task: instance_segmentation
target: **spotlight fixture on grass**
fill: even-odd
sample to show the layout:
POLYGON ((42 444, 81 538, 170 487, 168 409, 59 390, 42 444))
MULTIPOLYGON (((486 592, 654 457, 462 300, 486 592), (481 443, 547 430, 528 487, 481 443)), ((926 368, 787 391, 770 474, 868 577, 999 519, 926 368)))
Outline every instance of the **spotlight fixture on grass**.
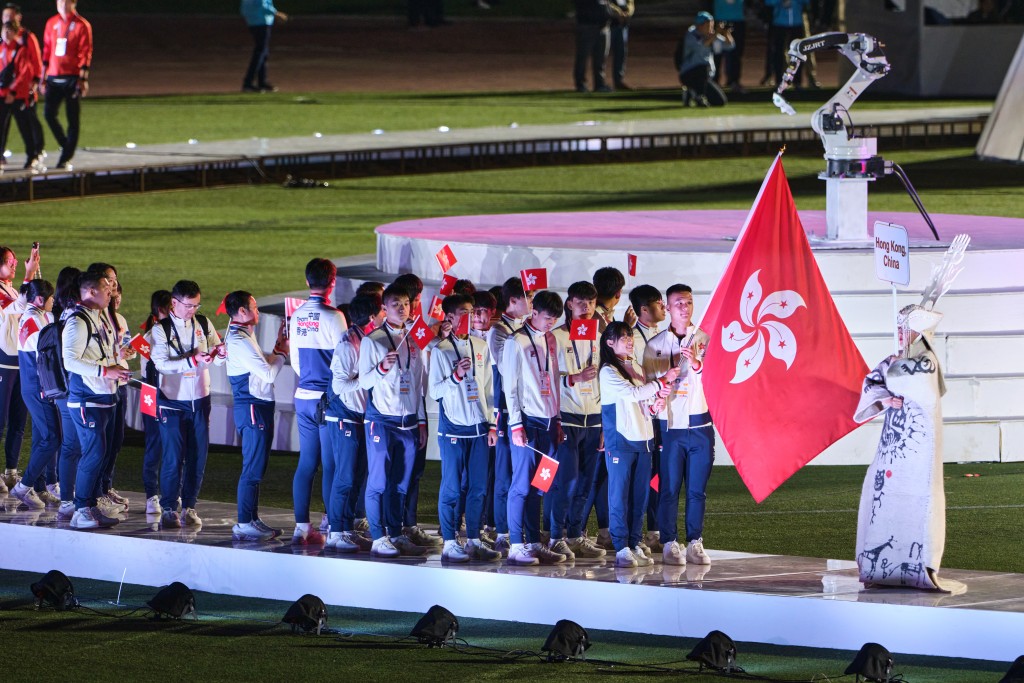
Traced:
POLYGON ((191 590, 181 582, 174 582, 164 587, 150 600, 146 604, 156 613, 157 619, 165 616, 175 620, 190 615, 196 618, 195 598, 191 590))
POLYGON ((729 673, 740 670, 736 663, 736 657, 737 653, 734 641, 726 634, 716 629, 707 634, 704 639, 699 642, 687 656, 686 659, 699 663, 701 671, 706 667, 714 670, 729 673))
POLYGON ((50 570, 41 579, 30 586, 30 590, 37 599, 37 610, 45 604, 53 607, 59 611, 74 609, 80 605, 74 594, 73 585, 67 576, 58 570, 50 570))
POLYGON ((1015 660, 1006 674, 1000 681, 999 683, 1024 683, 1024 656, 1020 656, 1015 660))
POLYGON ((459 630, 458 619, 449 611, 440 605, 434 605, 428 611, 416 624, 409 635, 417 638, 418 642, 432 648, 437 647, 443 647, 453 641, 459 630))
POLYGON ((585 658, 585 651, 592 646, 585 628, 576 623, 568 620, 558 620, 541 649, 548 654, 548 661, 555 661, 559 662, 585 658))
POLYGON ((316 634, 320 635, 327 623, 327 612, 325 604, 319 597, 311 594, 304 595, 289 608, 282 619, 283 623, 291 624, 293 634, 298 630, 308 633, 315 630, 316 634))
POLYGON ((862 647, 844 673, 847 675, 855 673, 857 681, 863 680, 881 683, 887 683, 892 680, 891 675, 894 663, 891 653, 878 643, 866 643, 862 647))

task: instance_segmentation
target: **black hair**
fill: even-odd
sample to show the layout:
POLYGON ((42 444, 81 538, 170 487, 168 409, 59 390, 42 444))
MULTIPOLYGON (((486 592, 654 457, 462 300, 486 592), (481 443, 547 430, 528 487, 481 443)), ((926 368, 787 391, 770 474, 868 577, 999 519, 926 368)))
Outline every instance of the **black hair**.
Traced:
POLYGON ((631 381, 632 377, 625 367, 621 360, 617 357, 609 342, 613 343, 625 336, 631 336, 633 332, 627 324, 621 321, 612 321, 605 329, 601 336, 599 347, 600 347, 600 366, 611 365, 624 378, 631 381))
POLYGON ((227 313, 232 318, 242 309, 248 307, 250 299, 253 296, 248 291, 240 290, 236 290, 226 295, 224 299, 224 306, 227 313))
POLYGON ((471 280, 465 279, 458 279, 453 286, 453 293, 471 295, 476 292, 476 287, 471 280))
POLYGON ((365 294, 354 297, 349 305, 349 317, 353 326, 364 327, 369 321, 373 317, 378 314, 382 307, 382 296, 375 294, 365 294))
POLYGON ((201 295, 201 290, 199 286, 196 282, 187 280, 178 280, 171 290, 172 298, 180 299, 193 298, 201 295))
POLYGON ((494 295, 490 291, 480 291, 473 293, 473 304, 474 308, 485 308, 494 311, 497 307, 497 301, 494 295))
POLYGON ((556 292, 548 290, 538 292, 534 297, 533 302, 533 309, 550 315, 556 318, 562 316, 564 309, 563 302, 561 298, 556 292))
POLYGON ((353 326, 353 325, 350 313, 350 303, 342 303, 336 306, 336 308, 343 315, 345 322, 347 328, 353 326))
POLYGON ((77 285, 80 293, 82 289, 91 288, 99 288, 101 281, 107 280, 101 271, 88 270, 81 273, 77 279, 77 285))
POLYGON ((411 301, 422 293, 424 286, 422 281, 415 273, 406 273, 398 276, 392 283, 393 286, 398 286, 405 289, 411 301))
POLYGON ((619 294, 625 285, 625 279, 622 273, 617 268, 611 267, 603 267, 594 272, 593 278, 593 284, 597 292, 597 298, 601 300, 606 300, 614 297, 619 294))
POLYGON ((393 283, 387 287, 386 287, 381 297, 382 303, 386 305, 390 300, 400 297, 403 297, 407 299, 411 302, 413 297, 410 294, 408 289, 402 286, 393 283))
POLYGON ((151 294, 151 303, 150 301, 151 312, 144 325, 145 330, 148 331, 156 324, 160 310, 169 311, 172 297, 171 292, 167 290, 157 290, 151 294))
POLYGON ((30 302, 34 301, 37 297, 42 297, 44 302, 54 295, 54 286, 48 281, 41 279, 34 279, 24 284, 26 299, 30 302))
POLYGON ((17 3, 9 2, 5 4, 5 9, 11 9, 18 13, 22 13, 21 7, 17 3))
POLYGON ((380 296, 385 288, 385 284, 383 282, 373 281, 367 281, 360 284, 356 290, 354 296, 374 295, 380 296))
POLYGON ((572 284, 567 291, 567 300, 571 299, 584 300, 597 299, 597 291, 593 284, 586 281, 580 281, 572 284))
POLYGON ((649 307, 655 302, 663 298, 658 289, 648 284, 643 284, 633 288, 630 292, 629 297, 630 303, 634 311, 638 316, 642 307, 649 307))
POLYGON ((28 288, 28 282, 23 282, 19 287, 18 289, 19 295, 23 295, 27 294, 28 288))
POLYGON ((112 265, 107 263, 101 262, 96 262, 91 264, 87 268, 87 270, 94 271, 98 272, 104 275, 107 270, 112 270, 117 277, 118 272, 116 268, 112 265))
POLYGON ((78 279, 81 274, 81 270, 69 266, 62 269, 59 273, 56 281, 55 294, 55 306, 54 314, 56 319, 60 319, 60 313, 65 309, 74 308, 78 302, 80 297, 80 292, 78 284, 78 279))
POLYGON ((465 294, 456 293, 445 297, 442 301, 442 311, 447 315, 454 313, 458 308, 467 304, 472 306, 474 302, 472 296, 465 294))
POLYGON ((503 305, 503 310, 507 308, 511 303, 511 299, 516 298, 522 298, 526 296, 522 281, 519 277, 512 277, 505 281, 502 286, 502 293, 500 300, 503 305))
POLYGON ((488 292, 494 297, 495 303, 495 310, 499 310, 504 311, 506 307, 503 303, 503 288, 500 284, 489 289, 488 292))
POLYGON ((326 289, 332 286, 336 277, 337 269, 334 263, 328 259, 322 258, 315 258, 307 263, 305 270, 305 278, 310 289, 326 289))
POLYGON ((689 285, 677 283, 672 285, 667 289, 666 294, 666 299, 674 294, 684 293, 688 293, 692 295, 692 289, 689 285))

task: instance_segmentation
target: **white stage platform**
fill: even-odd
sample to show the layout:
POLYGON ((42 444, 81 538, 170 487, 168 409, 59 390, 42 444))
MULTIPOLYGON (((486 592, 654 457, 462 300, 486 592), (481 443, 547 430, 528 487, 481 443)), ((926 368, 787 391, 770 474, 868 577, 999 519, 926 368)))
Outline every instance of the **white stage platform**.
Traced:
MULTIPOLYGON (((447 566, 437 555, 391 561, 371 559, 367 553, 345 556, 281 544, 237 544, 230 539, 235 506, 203 502, 199 506, 206 522, 201 531, 158 531, 158 517, 133 512, 111 530, 78 533, 54 522, 55 512, 16 512, 11 498, 0 515, 0 568, 43 573, 55 568, 70 576, 157 586, 179 580, 195 590, 290 601, 310 592, 333 605, 420 613, 439 603, 459 616, 544 624, 567 618, 587 628, 698 638, 717 628, 741 642, 858 650, 864 642, 878 642, 894 653, 1011 661, 1024 652, 1024 575, 978 571, 943 570, 942 577, 961 583, 955 594, 895 589, 863 589, 852 561, 742 554, 710 549, 711 567, 651 567, 621 571, 605 560, 579 561, 565 565, 519 568, 496 563, 447 566)), ((271 524, 290 529, 291 510, 261 510, 262 516, 271 524)))

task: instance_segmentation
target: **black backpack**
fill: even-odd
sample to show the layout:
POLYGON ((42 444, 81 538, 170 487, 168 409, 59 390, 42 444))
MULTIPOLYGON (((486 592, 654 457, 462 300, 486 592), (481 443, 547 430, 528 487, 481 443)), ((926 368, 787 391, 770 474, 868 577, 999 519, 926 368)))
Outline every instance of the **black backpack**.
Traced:
MULTIPOLYGON (((159 387, 159 374, 152 360, 147 360, 143 365, 145 378, 145 382, 155 387, 159 387)), ((168 316, 158 321, 164 332, 165 338, 169 343, 172 333, 172 319, 168 316)), ((210 330, 208 318, 201 314, 197 314, 193 317, 199 322, 205 336, 208 336, 210 330)))
MULTIPOLYGON (((37 344, 36 367, 38 381, 42 398, 51 402, 67 398, 68 392, 68 379, 62 356, 62 336, 67 320, 51 323, 43 327, 39 334, 37 344)), ((88 315, 78 310, 72 316, 78 317, 85 321, 89 337, 93 337, 93 325, 88 315)))

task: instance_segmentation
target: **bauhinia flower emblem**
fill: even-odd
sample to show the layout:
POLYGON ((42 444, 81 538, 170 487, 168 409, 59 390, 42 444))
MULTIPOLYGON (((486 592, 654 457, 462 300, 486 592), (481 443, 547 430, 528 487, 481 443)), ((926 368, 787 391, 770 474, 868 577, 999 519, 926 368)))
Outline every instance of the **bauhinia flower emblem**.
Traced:
POLYGON ((795 359, 797 348, 796 338, 788 326, 778 321, 789 317, 800 307, 806 307, 805 300, 794 290, 782 290, 771 293, 762 299, 762 289, 758 279, 760 269, 749 277, 740 300, 740 321, 734 321, 722 329, 722 347, 727 352, 740 352, 736 362, 736 373, 730 383, 738 384, 752 377, 761 366, 766 350, 774 357, 785 362, 788 370, 795 359), (767 331, 767 343, 765 337, 767 331))

